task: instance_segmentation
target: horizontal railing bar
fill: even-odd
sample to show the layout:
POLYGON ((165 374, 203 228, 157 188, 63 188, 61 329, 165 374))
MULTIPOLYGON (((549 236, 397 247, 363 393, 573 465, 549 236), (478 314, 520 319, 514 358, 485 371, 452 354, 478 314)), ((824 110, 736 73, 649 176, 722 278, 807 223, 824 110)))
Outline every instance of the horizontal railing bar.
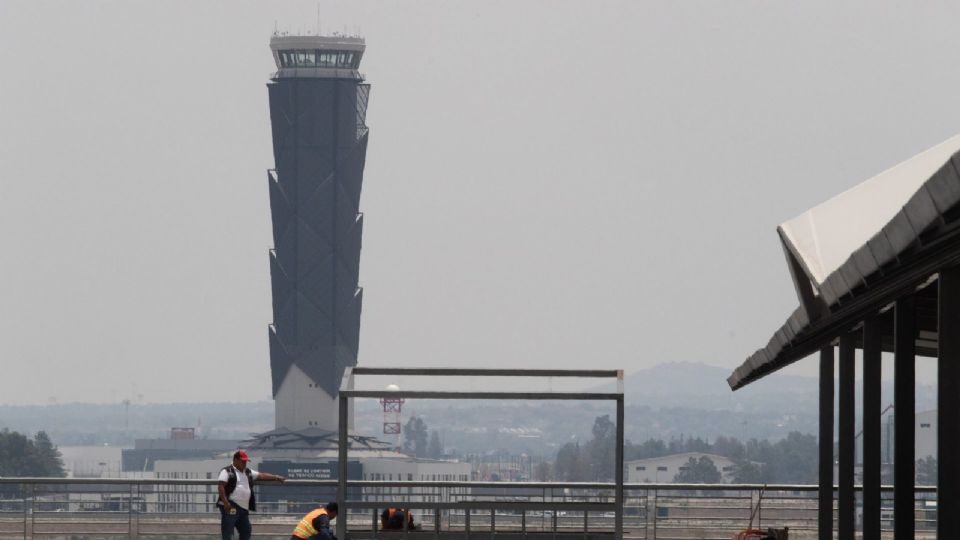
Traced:
MULTIPOLYGON (((444 488, 456 487, 473 488, 538 489, 561 489, 614 490, 616 485, 611 483, 565 482, 482 482, 460 481, 392 481, 348 480, 347 487, 427 487, 444 488)), ((217 479, 154 479, 132 478, 60 478, 38 477, 0 477, 0 484, 81 485, 136 485, 151 486, 174 485, 206 485, 213 486, 218 484, 217 479)), ((817 484, 689 484, 667 483, 633 483, 624 485, 624 491, 756 491, 762 489, 766 492, 785 491, 810 492, 819 490, 817 484)), ((337 480, 288 480, 284 484, 296 486, 337 486, 337 480)), ((936 486, 916 486, 915 491, 919 493, 936 493, 936 486)), ((892 492, 893 485, 882 485, 880 490, 892 492)), ((670 498, 670 493, 660 493, 661 498, 670 498)), ((276 482, 258 482, 258 484, 276 485, 276 482)), ((862 490, 862 485, 854 485, 855 490, 862 490)), ((48 494, 40 491, 39 496, 48 494)), ((95 490, 88 493, 100 493, 95 490)), ((834 484, 834 490, 839 488, 834 484)))
POLYGON ((619 373, 617 370, 567 370, 545 369, 509 369, 487 368, 432 368, 412 367, 400 368, 378 367, 353 367, 352 371, 353 375, 418 375, 441 376, 497 376, 520 377, 552 377, 557 378, 561 377, 576 378, 617 378, 619 373))
POLYGON ((458 400, 473 399, 494 400, 492 399, 515 400, 622 400, 624 395, 620 393, 555 392, 486 392, 427 391, 405 390, 388 391, 382 390, 346 390, 342 389, 338 392, 341 397, 354 398, 379 398, 390 397, 410 399, 453 399, 458 400))
MULTIPOLYGON (((412 509, 491 509, 542 510, 553 510, 608 511, 615 510, 615 503, 566 502, 544 503, 505 501, 465 501, 463 502, 404 502, 402 506, 412 509)), ((350 508, 363 509, 380 509, 384 508, 384 502, 350 501, 350 508)))

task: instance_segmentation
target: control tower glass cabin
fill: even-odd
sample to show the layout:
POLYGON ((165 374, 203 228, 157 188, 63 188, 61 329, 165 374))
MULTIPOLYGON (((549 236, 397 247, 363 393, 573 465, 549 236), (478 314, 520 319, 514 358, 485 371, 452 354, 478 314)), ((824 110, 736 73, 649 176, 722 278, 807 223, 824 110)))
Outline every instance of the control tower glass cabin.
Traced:
POLYGON ((357 363, 362 296, 358 280, 362 224, 359 206, 368 134, 365 118, 370 87, 358 70, 365 48, 364 39, 356 37, 275 35, 270 44, 277 68, 268 85, 275 168, 268 173, 274 249, 270 251, 273 321, 269 328, 270 361, 277 427, 297 431, 318 429, 337 431, 337 391, 344 369, 357 363))

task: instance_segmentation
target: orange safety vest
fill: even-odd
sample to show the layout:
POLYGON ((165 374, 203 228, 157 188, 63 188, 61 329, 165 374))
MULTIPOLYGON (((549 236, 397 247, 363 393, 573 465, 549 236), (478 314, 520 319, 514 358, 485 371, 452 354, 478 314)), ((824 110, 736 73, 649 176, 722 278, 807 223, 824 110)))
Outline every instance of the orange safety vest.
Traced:
POLYGON ((321 507, 314 510, 304 516, 293 531, 292 535, 304 539, 308 539, 319 533, 319 531, 313 527, 313 520, 322 515, 329 515, 326 509, 321 507))

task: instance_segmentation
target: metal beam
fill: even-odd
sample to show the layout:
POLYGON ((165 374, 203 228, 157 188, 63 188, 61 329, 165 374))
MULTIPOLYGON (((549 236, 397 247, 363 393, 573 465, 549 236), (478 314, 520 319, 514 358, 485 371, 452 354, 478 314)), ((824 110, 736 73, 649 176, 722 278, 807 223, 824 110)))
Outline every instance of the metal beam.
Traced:
MULTIPOLYGON (((623 515, 624 493, 623 481, 624 467, 624 432, 625 428, 624 423, 625 419, 624 410, 624 400, 622 396, 617 401, 616 420, 617 424, 615 456, 616 471, 615 472, 615 503, 616 507, 615 514, 615 540, 622 540, 623 536, 623 515)), ((619 382, 622 391, 622 371, 619 382)))
POLYGON ((953 267, 940 272, 938 287, 939 300, 938 313, 938 432, 937 445, 938 467, 937 490, 937 538, 960 538, 960 441, 960 267, 953 267))
POLYGON ((863 390, 862 417, 863 427, 861 440, 863 449, 863 538, 880 538, 881 496, 881 387, 881 373, 882 361, 881 352, 882 324, 878 317, 870 317, 863 322, 863 390))
POLYGON ((827 346, 820 350, 819 390, 819 485, 818 508, 818 540, 833 540, 833 461, 834 409, 834 351, 832 346, 827 346))
POLYGON ((339 417, 338 430, 339 447, 338 448, 338 485, 337 492, 338 516, 336 529, 338 538, 346 538, 346 530, 348 509, 346 505, 347 491, 347 479, 348 469, 347 465, 348 435, 348 415, 349 399, 340 392, 338 413, 339 417))
POLYGON ((915 529, 914 501, 915 475, 915 340, 916 336, 915 301, 913 293, 897 299, 895 309, 894 350, 894 411, 894 540, 913 540, 915 529))
POLYGON ((486 368, 420 368, 360 367, 353 367, 353 373, 359 375, 421 375, 444 376, 500 376, 515 377, 519 376, 540 377, 557 377, 616 378, 621 371, 617 370, 567 370, 545 369, 508 369, 486 368))
POLYGON ((399 390, 395 391, 383 390, 351 390, 345 391, 341 390, 340 395, 345 395, 354 398, 371 398, 392 397, 410 399, 479 399, 502 400, 608 400, 612 401, 622 398, 622 394, 612 393, 543 392, 513 392, 431 391, 399 390))
POLYGON ((839 340, 839 379, 838 398, 839 404, 838 427, 838 518, 838 540, 854 540, 855 516, 854 469, 855 451, 854 440, 856 436, 855 429, 855 341, 851 334, 843 334, 839 340))

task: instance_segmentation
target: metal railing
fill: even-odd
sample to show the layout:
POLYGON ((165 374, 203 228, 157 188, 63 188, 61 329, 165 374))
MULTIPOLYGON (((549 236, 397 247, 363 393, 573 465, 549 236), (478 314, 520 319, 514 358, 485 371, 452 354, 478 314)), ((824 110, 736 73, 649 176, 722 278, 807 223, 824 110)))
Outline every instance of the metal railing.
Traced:
MULTIPOLYGON (((614 485, 609 483, 417 482, 349 481, 345 515, 349 539, 409 537, 506 539, 575 537, 588 540, 613 537, 615 526, 614 485), (418 527, 417 531, 388 533, 379 530, 379 513, 388 506, 410 507, 418 527)), ((215 538, 219 533, 219 515, 215 507, 216 481, 183 479, 66 479, 0 478, 0 538, 215 538)), ((666 540, 687 539, 727 539, 752 523, 753 528, 789 527, 791 539, 815 538, 817 523, 817 485, 626 484, 622 511, 624 532, 626 538, 666 540)), ((258 510, 253 516, 255 538, 288 538, 295 523, 319 502, 335 499, 336 480, 320 481, 289 481, 283 485, 257 484, 258 510)), ((917 488, 916 509, 917 538, 934 537, 936 521, 935 488, 917 488)), ((884 530, 892 526, 892 487, 884 486, 884 530)))

